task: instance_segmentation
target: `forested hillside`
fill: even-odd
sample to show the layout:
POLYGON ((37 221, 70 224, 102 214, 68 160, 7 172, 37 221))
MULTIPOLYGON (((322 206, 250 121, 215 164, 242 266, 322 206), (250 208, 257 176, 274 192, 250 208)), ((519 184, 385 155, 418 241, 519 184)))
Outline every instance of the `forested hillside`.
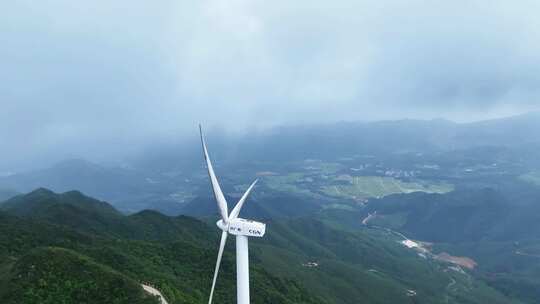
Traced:
MULTIPOLYGON (((110 303, 133 303, 142 290, 132 282, 147 282, 157 287, 171 303, 202 303, 206 301, 215 262, 215 245, 216 234, 205 224, 194 219, 183 217, 169 218, 154 212, 144 212, 128 217, 111 215, 110 207, 91 199, 71 200, 80 193, 55 194, 43 188, 26 196, 15 198, 21 205, 36 206, 35 198, 39 198, 39 205, 48 205, 48 208, 38 208, 40 214, 27 210, 22 218, 4 213, 0 214, 0 236, 1 280, 10 284, 2 284, 3 288, 0 292, 0 302, 21 303, 41 303, 40 295, 44 295, 43 288, 58 288, 54 293, 48 293, 47 303, 80 303, 80 297, 87 284, 93 288, 88 292, 96 292, 100 288, 103 297, 116 299, 110 303), (80 277, 80 272, 69 273, 70 264, 77 264, 85 271, 95 272, 96 277, 80 277), (34 264, 37 273, 12 281, 14 276, 34 264), (60 278, 74 283, 69 289, 60 288, 60 278), (115 287, 119 280, 125 282, 126 290, 120 293, 115 287), (25 290, 35 290, 37 295, 26 294, 25 290), (60 255, 66 258, 45 258, 52 255, 60 255), (73 214, 84 221, 72 221, 73 214), (53 264, 31 263, 46 260, 53 264), (99 223, 103 224, 104 229, 96 229, 99 223), (128 290, 137 291, 128 297, 128 290), (95 213, 84 213, 89 208, 95 213)), ((323 303, 304 289, 299 282, 274 276, 255 264, 252 268, 253 284, 257 291, 253 293, 253 303, 323 303)), ((223 303, 235 303, 234 267, 232 255, 228 252, 224 258, 222 274, 216 292, 216 301, 223 303)), ((5 211, 19 213, 13 200, 3 205, 5 211)), ((100 301, 92 301, 90 297, 88 303, 103 303, 100 301)), ((143 296, 138 301, 146 301, 143 296)))
MULTIPOLYGON (((128 216, 121 215, 106 203, 89 198, 78 192, 57 194, 45 189, 39 189, 27 195, 20 196, 3 203, 0 224, 1 281, 6 283, 0 291, 0 302, 40 303, 46 301, 61 303, 80 303, 81 293, 88 292, 88 299, 115 299, 116 303, 151 303, 152 299, 147 297, 137 284, 144 282, 156 286, 165 296, 170 303, 206 303, 216 255, 218 230, 213 226, 214 219, 207 217, 208 224, 189 217, 168 217, 153 211, 145 211, 128 216), (49 287, 54 289, 46 300, 42 301, 43 291, 49 287), (114 287, 121 283, 124 287, 121 291, 114 287), (84 270, 70 273, 68 269, 84 270)), ((250 248, 253 303, 357 303, 359 298, 369 303, 478 303, 518 303, 468 275, 451 270, 447 264, 432 260, 426 260, 401 245, 395 237, 375 230, 347 232, 332 228, 315 218, 302 217, 269 221, 267 237, 252 241, 250 248)), ((235 303, 235 290, 234 243, 230 242, 226 250, 216 290, 216 303, 235 303)))

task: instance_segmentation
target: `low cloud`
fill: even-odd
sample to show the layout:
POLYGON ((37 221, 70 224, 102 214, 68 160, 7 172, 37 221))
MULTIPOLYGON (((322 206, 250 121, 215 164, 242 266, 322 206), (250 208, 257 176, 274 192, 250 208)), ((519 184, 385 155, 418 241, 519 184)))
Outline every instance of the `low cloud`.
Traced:
POLYGON ((151 139, 179 136, 193 131, 197 121, 235 131, 251 127, 265 127, 283 124, 359 120, 441 117, 465 121, 513 114, 537 109, 540 104, 540 22, 535 14, 540 8, 538 1, 493 1, 486 5, 485 1, 293 1, 227 0, 150 2, 144 1, 95 1, 80 3, 64 0, 43 1, 13 1, 0 4, 0 92, 0 142, 3 152, 0 168, 11 168, 74 156, 104 159, 126 155, 139 149, 151 139))

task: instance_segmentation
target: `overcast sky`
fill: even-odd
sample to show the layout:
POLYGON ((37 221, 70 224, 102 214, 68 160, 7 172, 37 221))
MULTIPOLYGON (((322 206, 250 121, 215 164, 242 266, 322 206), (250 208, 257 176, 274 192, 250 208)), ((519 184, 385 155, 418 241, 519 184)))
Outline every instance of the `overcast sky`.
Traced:
POLYGON ((195 131, 197 122, 234 131, 282 124, 338 121, 441 117, 461 121, 467 121, 509 115, 538 109, 540 92, 540 1, 458 1, 339 0, 333 1, 303 0, 226 0, 168 1, 104 0, 82 1, 63 0, 31 1, 0 1, 0 144, 1 150, 0 171, 34 162, 75 156, 102 159, 121 157, 138 149, 151 139, 171 137, 195 131))

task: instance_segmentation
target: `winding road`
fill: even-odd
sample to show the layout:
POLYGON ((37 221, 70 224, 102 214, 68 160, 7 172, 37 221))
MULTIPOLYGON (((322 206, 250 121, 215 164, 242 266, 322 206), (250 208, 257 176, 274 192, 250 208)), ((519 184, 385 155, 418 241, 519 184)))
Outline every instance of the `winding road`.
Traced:
POLYGON ((141 285, 146 292, 152 295, 157 296, 158 296, 161 302, 161 304, 168 304, 164 297, 159 290, 147 285, 141 284, 141 285))

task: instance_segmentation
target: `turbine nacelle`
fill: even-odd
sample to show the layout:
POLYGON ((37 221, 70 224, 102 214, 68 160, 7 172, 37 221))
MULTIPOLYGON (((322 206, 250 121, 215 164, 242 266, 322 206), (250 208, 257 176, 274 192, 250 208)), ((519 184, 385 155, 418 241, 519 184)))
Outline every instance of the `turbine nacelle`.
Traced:
POLYGON ((261 237, 265 234, 265 230, 266 226, 264 223, 254 221, 240 218, 235 219, 230 221, 228 231, 230 234, 237 235, 241 235, 253 237, 261 237))
POLYGON ((250 237, 263 237, 265 233, 266 224, 258 222, 251 220, 239 218, 235 218, 230 220, 228 224, 227 224, 222 220, 217 221, 216 225, 222 230, 230 234, 237 235, 242 235, 250 237))

